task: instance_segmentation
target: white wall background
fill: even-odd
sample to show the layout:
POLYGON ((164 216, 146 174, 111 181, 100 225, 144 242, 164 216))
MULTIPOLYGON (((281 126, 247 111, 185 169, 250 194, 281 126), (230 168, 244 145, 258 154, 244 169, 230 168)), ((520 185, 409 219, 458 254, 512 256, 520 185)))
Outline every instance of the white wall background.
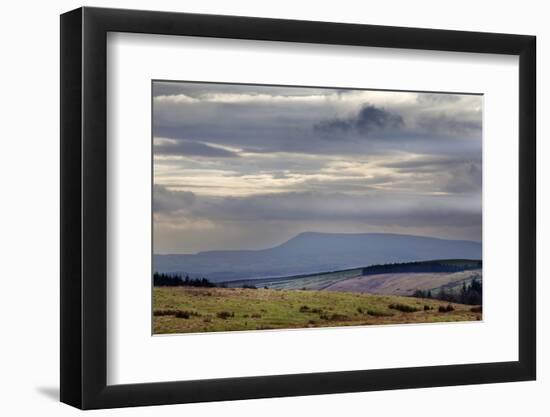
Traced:
MULTIPOLYGON (((0 67, 2 83, 0 105, 1 136, 0 173, 2 200, 0 207, 0 235, 2 275, 0 295, 1 338, 0 349, 0 409, 4 415, 76 415, 78 411, 58 402, 59 296, 59 53, 59 14, 82 5, 78 1, 60 0, 55 2, 8 2, 3 5, 0 25, 2 61, 0 67)), ((542 189, 550 178, 550 167, 542 162, 550 160, 550 148, 541 140, 548 131, 548 124, 542 117, 550 96, 550 87, 543 73, 548 71, 550 33, 544 1, 528 0, 519 2, 463 0, 451 3, 434 0, 367 2, 344 0, 333 2, 287 0, 269 1, 239 0, 206 0, 196 1, 157 0, 89 1, 85 5, 206 13, 228 14, 405 26, 533 34, 538 36, 539 202, 539 344, 539 376, 536 382, 320 396, 100 411, 93 415, 163 416, 187 414, 197 416, 315 415, 319 416, 348 415, 420 416, 543 415, 549 411, 550 367, 547 357, 550 341, 550 309, 543 305, 545 294, 550 294, 550 265, 542 263, 550 248, 550 223, 540 213, 550 210, 550 192, 542 189)))

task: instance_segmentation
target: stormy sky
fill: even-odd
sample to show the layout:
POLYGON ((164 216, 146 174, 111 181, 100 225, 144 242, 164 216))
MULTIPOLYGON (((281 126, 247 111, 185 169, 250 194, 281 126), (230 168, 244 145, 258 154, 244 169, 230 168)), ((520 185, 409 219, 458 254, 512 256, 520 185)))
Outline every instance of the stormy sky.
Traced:
POLYGON ((194 253, 207 250, 230 249, 257 249, 275 246, 304 231, 355 233, 372 232, 404 233, 455 239, 481 240, 482 136, 482 96, 470 95, 316 88, 154 81, 153 86, 153 142, 154 164, 153 207, 155 253, 194 253))

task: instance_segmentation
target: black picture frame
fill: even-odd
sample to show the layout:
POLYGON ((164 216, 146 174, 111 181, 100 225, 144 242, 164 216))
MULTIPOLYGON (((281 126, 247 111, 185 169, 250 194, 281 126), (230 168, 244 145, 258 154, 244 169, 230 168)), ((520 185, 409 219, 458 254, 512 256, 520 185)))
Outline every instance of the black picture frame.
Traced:
POLYGON ((536 376, 536 74, 536 38, 532 36, 273 19, 95 8, 85 7, 63 14, 61 18, 61 361, 61 401, 82 409, 89 409, 337 393, 534 380, 536 376), (120 32, 328 44, 514 55, 519 56, 519 333, 519 361, 507 362, 264 376, 107 386, 107 276, 106 272, 107 218, 107 182, 106 41, 108 32, 120 32))

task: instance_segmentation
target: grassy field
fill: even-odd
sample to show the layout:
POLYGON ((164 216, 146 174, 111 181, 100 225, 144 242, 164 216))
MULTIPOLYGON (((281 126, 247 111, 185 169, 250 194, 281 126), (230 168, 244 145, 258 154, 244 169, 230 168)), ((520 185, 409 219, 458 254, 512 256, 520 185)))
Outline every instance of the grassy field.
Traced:
POLYGON ((450 303, 429 299, 363 294, 344 292, 329 292, 321 291, 227 288, 158 287, 154 287, 153 326, 155 334, 277 329, 413 323, 419 323, 481 320, 481 313, 471 311, 472 306, 451 303, 453 310, 441 312, 439 307, 446 308, 450 303))

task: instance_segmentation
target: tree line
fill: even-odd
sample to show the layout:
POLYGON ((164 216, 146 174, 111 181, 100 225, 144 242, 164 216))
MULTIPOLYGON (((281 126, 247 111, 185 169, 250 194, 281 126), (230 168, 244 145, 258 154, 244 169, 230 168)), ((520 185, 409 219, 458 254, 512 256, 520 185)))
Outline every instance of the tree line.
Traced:
POLYGON ((153 275, 153 286, 180 286, 203 287, 216 287, 216 284, 212 283, 212 282, 205 278, 190 278, 187 274, 184 279, 180 274, 175 274, 161 273, 155 272, 153 275))
POLYGON ((475 260, 471 261, 467 260, 462 262, 451 262, 453 261, 421 261, 401 263, 394 263, 368 266, 362 269, 362 275, 373 275, 385 273, 425 273, 448 272, 457 272, 469 270, 478 269, 482 267, 482 262, 475 260))
POLYGON ((432 298, 445 301, 470 305, 482 305, 482 280, 474 279, 469 285, 464 281, 460 290, 456 291, 448 290, 442 287, 432 293, 432 290, 416 290, 413 296, 419 298, 432 298))

